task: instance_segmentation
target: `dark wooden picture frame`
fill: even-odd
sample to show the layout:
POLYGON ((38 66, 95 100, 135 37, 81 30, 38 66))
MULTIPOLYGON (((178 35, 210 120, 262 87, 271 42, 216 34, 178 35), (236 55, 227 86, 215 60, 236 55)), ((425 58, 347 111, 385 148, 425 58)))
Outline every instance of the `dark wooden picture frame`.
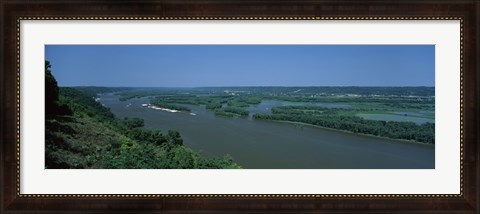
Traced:
POLYGON ((366 213, 404 212, 411 213, 480 213, 478 187, 479 181, 478 120, 478 111, 480 88, 478 84, 479 78, 480 61, 478 56, 480 32, 480 2, 474 0, 458 1, 451 0, 423 1, 280 1, 276 2, 258 1, 136 1, 111 2, 104 1, 2 1, 0 5, 1 37, 1 103, 0 107, 1 122, 0 209, 0 213, 51 212, 111 212, 115 213, 132 212, 201 212, 205 213, 244 212, 322 212, 345 213, 355 212, 366 213), (461 143, 461 194, 455 195, 23 195, 19 193, 19 150, 18 146, 20 134, 19 125, 19 72, 18 56, 19 40, 17 32, 19 20, 30 19, 211 19, 239 19, 243 20, 256 19, 327 19, 352 19, 373 20, 404 19, 453 19, 460 20, 462 25, 461 46, 461 122, 462 126, 461 143))

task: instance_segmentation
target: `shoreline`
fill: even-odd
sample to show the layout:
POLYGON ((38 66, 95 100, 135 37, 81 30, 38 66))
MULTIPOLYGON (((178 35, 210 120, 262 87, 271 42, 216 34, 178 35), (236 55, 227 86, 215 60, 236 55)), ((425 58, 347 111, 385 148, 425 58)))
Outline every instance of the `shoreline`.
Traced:
POLYGON ((402 139, 391 138, 387 137, 372 135, 371 134, 357 133, 345 130, 330 128, 311 124, 299 122, 292 121, 278 120, 271 120, 257 119, 255 120, 265 121, 269 121, 297 125, 301 125, 322 129, 344 133, 363 136, 376 138, 381 139, 385 139, 398 141, 402 143, 408 143, 422 145, 431 146, 435 147, 435 144, 432 144, 424 143, 412 140, 402 139))
POLYGON ((149 105, 145 107, 150 108, 151 108, 151 109, 164 111, 174 113, 178 113, 183 111, 181 111, 172 109, 164 108, 153 105, 149 105))

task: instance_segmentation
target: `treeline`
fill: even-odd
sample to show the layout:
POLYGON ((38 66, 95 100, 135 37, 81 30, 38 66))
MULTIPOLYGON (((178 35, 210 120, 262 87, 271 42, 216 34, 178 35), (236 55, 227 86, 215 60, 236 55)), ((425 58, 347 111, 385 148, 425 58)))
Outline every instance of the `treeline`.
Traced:
POLYGON ((259 86, 255 87, 209 87, 187 88, 131 88, 135 90, 126 91, 121 94, 122 99, 126 99, 138 97, 182 94, 192 94, 215 95, 219 95, 227 93, 234 93, 238 95, 285 95, 300 96, 323 95, 350 95, 373 96, 407 96, 430 97, 435 96, 435 87, 370 87, 348 86, 322 86, 300 87, 291 87, 287 86, 283 87, 275 86, 259 86))
POLYGON ((178 104, 205 105, 207 109, 213 110, 219 108, 221 108, 223 104, 233 107, 238 107, 243 108, 258 104, 262 101, 263 97, 261 96, 252 96, 243 94, 241 95, 234 95, 221 93, 205 95, 199 95, 195 94, 196 90, 194 89, 182 89, 184 90, 176 89, 177 90, 171 89, 172 90, 164 89, 159 89, 157 90, 136 90, 119 93, 121 97, 121 102, 131 98, 148 97, 156 97, 152 100, 163 103, 178 104))
POLYGON ((51 107, 50 112, 46 114, 45 145, 45 168, 97 168, 120 169, 145 169, 216 168, 240 168, 229 155, 219 158, 208 158, 201 155, 184 145, 180 133, 170 130, 165 134, 158 130, 152 130, 144 128, 144 120, 139 118, 129 118, 117 119, 108 109, 97 102, 89 95, 73 88, 57 88, 56 81, 50 71, 50 64, 46 64, 46 73, 51 75, 46 75, 46 92, 47 96, 57 92, 57 97, 46 101, 51 107))
POLYGON ((64 87, 59 87, 60 94, 59 98, 59 102, 69 107, 70 110, 77 116, 81 117, 85 115, 89 117, 93 117, 97 118, 101 120, 113 120, 114 116, 110 109, 103 106, 92 98, 91 95, 86 95, 85 93, 74 88, 64 87))
POLYGON ((79 86, 74 88, 82 92, 88 96, 91 97, 98 97, 98 94, 109 93, 116 93, 124 91, 129 91, 133 89, 134 88, 126 87, 106 87, 88 86, 79 86))
POLYGON ((341 110, 307 106, 283 106, 272 108, 272 114, 256 114, 252 117, 255 119, 289 121, 310 124, 323 127, 349 131, 355 133, 367 134, 377 136, 399 139, 411 140, 423 143, 431 144, 435 143, 435 123, 426 123, 419 125, 412 122, 401 122, 368 120, 355 116, 348 116, 337 114, 341 110))
POLYGON ((156 100, 168 103, 184 104, 199 105, 220 104, 220 105, 227 102, 232 97, 230 96, 201 96, 193 95, 175 94, 177 95, 169 96, 159 96, 155 97, 155 101, 156 100))
POLYGON ((223 108, 219 108, 214 110, 214 113, 219 116, 232 117, 244 117, 248 116, 249 113, 250 112, 242 108, 236 107, 225 107, 223 108))
POLYGON ((318 97, 298 96, 271 96, 270 99, 280 100, 292 102, 300 102, 323 103, 376 103, 394 106, 402 105, 406 106, 408 105, 414 107, 421 105, 435 105, 435 99, 431 97, 342 97, 322 96, 318 97))
POLYGON ((151 104, 158 107, 170 109, 181 111, 190 112, 191 110, 187 107, 179 105, 168 103, 159 99, 152 99, 151 101, 150 99, 150 104, 151 104))
POLYGON ((206 109, 211 110, 218 116, 233 117, 243 117, 248 116, 249 112, 245 108, 250 107, 248 106, 259 104, 263 100, 259 97, 253 96, 244 96, 222 95, 203 96, 191 95, 178 95, 174 96, 159 96, 151 100, 150 103, 157 106, 171 109, 189 111, 189 109, 183 106, 177 105, 180 104, 205 105, 206 109))
POLYGON ((131 99, 144 97, 165 96, 176 95, 183 92, 176 90, 175 90, 167 88, 159 88, 155 89, 147 88, 131 88, 131 90, 124 91, 116 93, 120 96, 119 100, 121 101, 125 101, 131 99))
POLYGON ((244 108, 248 107, 252 105, 256 105, 261 103, 262 99, 262 97, 254 96, 247 96, 243 95, 241 96, 237 96, 233 98, 227 102, 228 106, 244 108))
POLYGON ((435 87, 369 87, 347 86, 323 86, 301 87, 291 87, 261 86, 256 87, 212 87, 194 88, 197 90, 209 91, 211 93, 216 93, 226 91, 248 94, 283 94, 306 95, 322 94, 329 95, 333 95, 352 94, 368 96, 374 95, 387 96, 435 96, 435 87))

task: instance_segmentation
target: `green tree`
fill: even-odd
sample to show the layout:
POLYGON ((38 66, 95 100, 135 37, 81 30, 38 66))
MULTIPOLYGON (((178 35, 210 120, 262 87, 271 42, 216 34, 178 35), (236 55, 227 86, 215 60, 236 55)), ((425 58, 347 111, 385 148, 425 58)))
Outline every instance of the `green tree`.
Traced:
POLYGON ((48 115, 52 115, 56 113, 56 109, 58 108, 58 104, 57 104, 59 97, 59 91, 56 79, 53 76, 50 69, 51 69, 51 65, 49 61, 45 61, 45 92, 46 114, 48 115))
POLYGON ((71 115, 72 113, 71 109, 66 105, 60 104, 59 103, 59 87, 58 87, 56 79, 54 77, 51 72, 51 65, 49 61, 45 61, 45 103, 46 115, 71 115))
POLYGON ((179 132, 178 131, 170 130, 169 130, 167 134, 168 141, 173 145, 183 145, 183 139, 181 137, 179 132))
POLYGON ((144 119, 138 118, 131 118, 125 117, 123 121, 123 122, 127 127, 128 128, 130 129, 142 127, 144 126, 144 119))

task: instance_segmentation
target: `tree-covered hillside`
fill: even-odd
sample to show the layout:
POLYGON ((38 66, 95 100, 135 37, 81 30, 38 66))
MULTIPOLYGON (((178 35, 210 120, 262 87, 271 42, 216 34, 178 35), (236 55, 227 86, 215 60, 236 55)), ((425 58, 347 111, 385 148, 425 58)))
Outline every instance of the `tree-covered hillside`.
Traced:
POLYGON ((66 169, 71 168, 85 168, 130 169, 136 168, 147 169, 218 168, 241 168, 238 164, 234 163, 232 157, 228 155, 221 158, 208 158, 201 155, 184 145, 180 133, 172 130, 167 133, 163 133, 157 130, 150 130, 143 127, 143 120, 138 118, 128 118, 118 119, 106 108, 92 98, 92 93, 86 93, 73 88, 59 88, 55 79, 50 70, 50 64, 47 60, 45 64, 46 80, 46 96, 45 167, 66 169))

